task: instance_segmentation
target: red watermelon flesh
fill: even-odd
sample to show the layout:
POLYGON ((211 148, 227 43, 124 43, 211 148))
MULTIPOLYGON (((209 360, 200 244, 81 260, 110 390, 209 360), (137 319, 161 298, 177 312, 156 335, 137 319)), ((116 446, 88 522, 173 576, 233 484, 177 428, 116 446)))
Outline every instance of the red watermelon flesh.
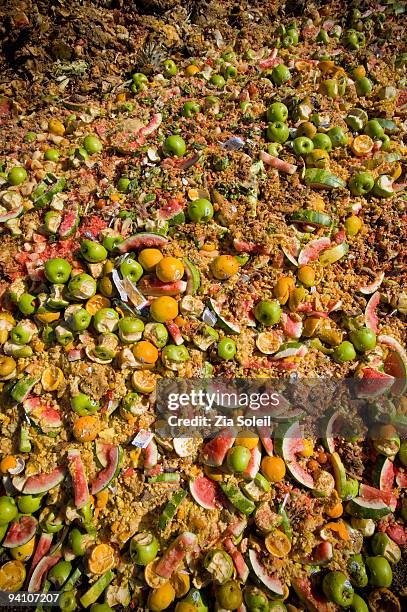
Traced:
POLYGON ((37 530, 38 522, 34 516, 22 515, 10 523, 5 537, 1 545, 6 548, 13 548, 24 545, 33 538, 37 530))
POLYGON ((390 491, 383 491, 365 484, 361 484, 359 491, 359 496, 367 500, 373 501, 376 500, 380 500, 393 510, 394 510, 397 504, 397 499, 394 494, 390 491))
POLYGON ((219 435, 214 438, 204 445, 203 451, 204 463, 209 466, 217 467, 221 466, 226 456, 227 452, 233 445, 235 438, 231 437, 227 437, 224 435, 219 435))
POLYGON ((383 466, 381 474, 380 483, 380 490, 391 492, 394 484, 395 470, 393 462, 387 458, 383 466))
POLYGON ((47 554, 51 547, 53 536, 54 535, 43 532, 39 538, 31 564, 28 576, 30 577, 35 568, 43 557, 47 554))
POLYGON ((214 481, 204 476, 202 476, 190 481, 190 487, 191 495, 197 503, 205 509, 214 510, 223 506, 222 501, 222 497, 223 495, 217 483, 214 481))
POLYGON ((177 214, 183 211, 183 205, 175 198, 171 198, 163 207, 159 209, 159 214, 160 218, 165 220, 173 218, 177 214))
POLYGON ((237 574, 239 578, 242 582, 246 582, 248 578, 249 574, 249 569, 241 553, 238 549, 229 538, 224 541, 225 550, 229 553, 232 558, 237 574))
POLYGON ((34 494, 45 493, 62 482, 65 477, 66 473, 65 469, 62 467, 57 467, 49 473, 43 473, 29 476, 24 486, 23 491, 24 494, 34 494))
POLYGON ((392 525, 387 526, 385 531, 390 538, 400 546, 407 546, 407 533, 406 529, 397 523, 393 523, 392 525))
POLYGON ((403 488, 407 488, 407 472, 406 470, 402 468, 398 468, 396 471, 396 482, 399 487, 403 488))
POLYGON ((122 242, 118 245, 117 250, 122 254, 126 252, 143 248, 161 247, 168 243, 168 239, 163 235, 146 232, 137 234, 131 236, 127 239, 122 242))
POLYGON ((369 367, 365 367, 362 372, 363 376, 357 381, 357 393, 358 397, 365 397, 367 398, 380 396, 388 390, 394 384, 394 377, 390 375, 380 371, 376 368, 369 367))
POLYGON ((120 447, 116 446, 111 446, 107 451, 107 457, 106 455, 107 462, 106 466, 103 470, 99 471, 91 485, 91 490, 92 494, 96 494, 106 488, 117 474, 120 467, 121 455, 121 451, 120 447))
POLYGON ((329 602, 318 592, 314 591, 310 579, 307 577, 301 577, 293 579, 292 585, 299 598, 306 605, 306 609, 310 612, 334 612, 337 608, 335 604, 329 602))
POLYGON ((286 313, 282 313, 281 318, 282 325, 284 333, 287 337, 297 339, 301 337, 303 328, 303 324, 301 318, 297 315, 294 314, 288 315, 286 313))
POLYGON ((251 457, 248 465, 246 469, 241 475, 245 478, 252 479, 255 477, 259 470, 262 456, 261 452, 257 446, 250 450, 251 457))
POLYGON ((62 426, 62 420, 59 412, 49 404, 45 403, 38 397, 28 399, 23 402, 23 406, 26 413, 44 433, 51 433, 62 426))
POLYGON ((42 587, 43 580, 48 571, 61 559, 63 553, 59 552, 51 556, 47 556, 42 558, 37 565, 33 572, 27 588, 28 592, 40 592, 42 587))
POLYGON ((146 296, 153 296, 153 297, 165 295, 170 296, 174 296, 185 292, 187 287, 186 281, 163 282, 150 275, 147 275, 142 278, 138 284, 139 290, 146 296))
POLYGON ((82 508, 89 500, 89 493, 87 481, 83 464, 81 459, 80 452, 76 449, 69 449, 67 455, 68 461, 68 465, 72 480, 74 492, 74 503, 77 508, 82 508))
POLYGON ((396 379, 392 387, 392 392, 396 395, 400 395, 404 392, 407 383, 406 379, 407 371, 407 365, 403 358, 401 354, 396 351, 390 351, 385 360, 384 365, 384 372, 392 376, 396 379))
POLYGON ((184 532, 176 538, 172 544, 168 547, 161 558, 158 562, 155 569, 156 573, 161 577, 169 579, 183 561, 187 553, 190 552, 196 548, 198 542, 198 538, 194 533, 188 532, 184 532))
POLYGON ((365 320, 367 327, 371 328, 375 333, 378 333, 378 322, 379 320, 376 311, 377 307, 380 302, 380 297, 381 297, 379 292, 375 292, 371 297, 368 302, 366 306, 365 313, 365 320))
POLYGON ((271 431, 267 430, 269 429, 265 427, 258 427, 258 431, 260 438, 262 444, 268 456, 273 456, 273 441, 270 435, 271 431))
POLYGON ((327 249, 331 246, 331 242, 329 238, 323 237, 318 239, 310 241, 301 251, 298 258, 298 262, 301 266, 317 260, 321 252, 327 249))

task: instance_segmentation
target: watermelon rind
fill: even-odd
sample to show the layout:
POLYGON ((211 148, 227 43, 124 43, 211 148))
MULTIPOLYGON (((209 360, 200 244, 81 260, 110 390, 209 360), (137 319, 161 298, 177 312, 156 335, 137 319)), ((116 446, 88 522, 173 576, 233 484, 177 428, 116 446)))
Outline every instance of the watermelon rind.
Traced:
POLYGON ((349 501, 347 505, 347 510, 351 516, 359 518, 366 518, 379 519, 391 513, 390 508, 380 499, 371 500, 358 496, 349 501))
POLYGON ((143 248, 162 247, 168 243, 168 238, 167 238, 161 234, 150 232, 140 232, 142 233, 135 234, 131 236, 122 242, 117 246, 117 251, 122 254, 130 251, 137 250, 143 248))
POLYGON ((2 544, 3 548, 13 548, 21 546, 30 541, 34 536, 38 526, 38 522, 36 518, 30 515, 21 515, 9 524, 7 532, 2 544))
POLYGON ((249 566, 251 570, 258 582, 270 592, 278 596, 284 596, 284 589, 283 585, 279 579, 269 575, 266 569, 259 560, 256 550, 250 549, 248 552, 248 558, 249 566))
POLYGON ((106 467, 97 474, 91 485, 91 491, 93 495, 98 493, 103 490, 106 489, 117 476, 120 470, 122 456, 123 452, 120 446, 113 446, 109 451, 109 459, 107 462, 106 467))
POLYGON ((327 249, 331 246, 331 240, 326 237, 322 237, 311 241, 306 244, 300 252, 298 259, 298 265, 304 265, 317 260, 321 252, 327 249))
POLYGON ((331 461, 333 469, 335 481, 335 487, 338 492, 339 496, 343 499, 345 494, 346 482, 346 473, 345 468, 339 455, 336 451, 331 454, 331 461))
POLYGON ((183 259, 187 280, 186 295, 195 295, 199 289, 201 283, 199 270, 197 268, 186 256, 183 259))
POLYGON ((392 387, 392 392, 396 395, 403 395, 407 389, 407 352, 397 340, 391 336, 385 334, 378 336, 378 343, 386 345, 390 349, 389 354, 385 361, 384 368, 385 372, 390 374, 395 377, 395 381, 392 387), (392 371, 387 371, 392 368, 392 371))
POLYGON ((57 467, 49 473, 40 473, 28 477, 25 483, 23 490, 23 494, 38 494, 47 492, 61 483, 64 479, 66 475, 66 470, 61 467, 57 467))
POLYGON ((275 435, 274 444, 275 452, 284 459, 287 468, 290 473, 299 483, 308 488, 314 488, 314 480, 311 474, 307 473, 305 469, 301 467, 297 459, 293 450, 293 445, 298 447, 298 441, 303 439, 300 426, 297 420, 296 422, 286 425, 280 425, 275 435))
POLYGON ((394 383, 394 377, 378 370, 377 368, 369 367, 365 367, 362 371, 362 377, 357 380, 356 394, 358 398, 364 398, 368 399, 382 396, 391 388, 394 383))
POLYGON ((385 491, 391 491, 393 487, 395 473, 394 466, 393 462, 387 457, 383 455, 378 455, 375 464, 373 472, 373 482, 380 490, 385 491))

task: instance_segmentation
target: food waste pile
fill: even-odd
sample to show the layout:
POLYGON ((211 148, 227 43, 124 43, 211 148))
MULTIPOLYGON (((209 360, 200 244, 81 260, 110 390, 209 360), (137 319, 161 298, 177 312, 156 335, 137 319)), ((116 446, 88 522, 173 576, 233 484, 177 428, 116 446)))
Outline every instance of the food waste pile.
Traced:
POLYGON ((309 611, 400 612, 406 605, 407 486, 406 215, 407 90, 406 7, 405 2, 197 2, 30 2, 2 3, 0 55, 0 396, 0 590, 9 594, 10 607, 23 610, 29 594, 62 592, 55 610, 82 610, 292 612, 309 611), (325 396, 315 398, 315 411, 325 417, 324 436, 303 430, 297 410, 276 417, 276 429, 231 430, 213 439, 161 436, 155 431, 157 382, 162 379, 283 379, 303 381, 327 380, 325 396), (331 411, 330 380, 352 379, 359 398, 373 405, 371 427, 362 435, 337 436, 342 415, 331 411))

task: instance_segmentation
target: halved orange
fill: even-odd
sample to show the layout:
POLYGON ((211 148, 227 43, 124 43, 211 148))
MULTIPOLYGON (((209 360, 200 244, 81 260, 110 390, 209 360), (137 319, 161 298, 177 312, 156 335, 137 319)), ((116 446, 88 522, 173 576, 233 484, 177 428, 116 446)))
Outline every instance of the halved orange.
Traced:
POLYGON ((13 592, 19 591, 22 587, 26 576, 26 572, 24 564, 21 561, 15 560, 6 563, 0 567, 0 591, 13 592))
POLYGON ((265 545, 268 551, 273 555, 279 558, 283 558, 287 556, 291 549, 291 544, 289 539, 285 533, 278 529, 277 529, 268 534, 265 540, 265 545))
POLYGON ((58 367, 54 366, 51 366, 44 369, 41 378, 41 383, 45 391, 53 391, 57 389, 63 383, 64 377, 62 370, 58 367))
POLYGON ((354 154, 358 156, 363 156, 369 154, 372 150, 374 146, 373 140, 367 135, 359 135, 354 138, 351 145, 351 148, 354 154))
POLYGON ((156 384, 157 376, 151 372, 147 370, 137 370, 133 373, 132 380, 132 384, 135 390, 146 394, 153 392, 155 390, 156 384))
POLYGON ((111 569, 117 565, 117 557, 114 548, 109 545, 110 544, 102 543, 95 546, 92 550, 89 557, 88 562, 88 567, 90 572, 97 575, 102 574, 111 569))

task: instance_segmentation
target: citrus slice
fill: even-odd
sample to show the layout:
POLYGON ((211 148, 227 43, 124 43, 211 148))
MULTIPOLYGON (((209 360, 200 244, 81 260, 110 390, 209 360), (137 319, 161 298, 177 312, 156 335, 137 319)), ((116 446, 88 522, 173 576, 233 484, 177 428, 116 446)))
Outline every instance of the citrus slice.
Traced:
POLYGON ((88 567, 91 573, 99 575, 102 574, 115 567, 117 561, 115 551, 110 545, 103 543, 94 547, 92 550, 88 560, 88 567))
POLYGON ((369 154, 372 150, 374 146, 374 141, 367 135, 359 135, 353 139, 351 146, 353 153, 358 156, 363 156, 369 154))
POLYGON ((137 370, 133 373, 132 380, 132 384, 135 390, 147 394, 155 391, 157 376, 151 372, 147 370, 137 370))
POLYGON ((0 591, 14 592, 19 591, 23 586, 26 575, 26 571, 24 566, 22 562, 17 560, 13 560, 6 563, 0 567, 0 591))
POLYGON ((197 443, 195 438, 184 437, 186 438, 174 438, 173 441, 174 450, 179 457, 187 457, 192 455, 196 451, 197 443))
POLYGON ((156 567, 159 559, 157 559, 145 565, 144 573, 144 577, 146 582, 149 587, 154 588, 158 588, 168 582, 167 579, 160 576, 154 571, 156 567))
POLYGON ((109 299, 99 294, 96 294, 87 301, 85 308, 88 313, 94 316, 100 309, 105 308, 109 308, 111 304, 109 299))
POLYGON ((273 331, 269 331, 267 332, 262 332, 257 336, 256 343, 257 348, 264 354, 272 354, 276 352, 280 348, 281 344, 281 340, 279 335, 273 331))
POLYGON ((269 553, 279 558, 283 558, 287 556, 291 549, 291 544, 289 539, 285 533, 278 529, 276 529, 267 536, 265 540, 265 545, 269 553))
POLYGON ((43 387, 45 391, 53 391, 59 388, 65 378, 61 369, 55 366, 50 366, 45 369, 42 374, 41 378, 41 382, 43 387))

